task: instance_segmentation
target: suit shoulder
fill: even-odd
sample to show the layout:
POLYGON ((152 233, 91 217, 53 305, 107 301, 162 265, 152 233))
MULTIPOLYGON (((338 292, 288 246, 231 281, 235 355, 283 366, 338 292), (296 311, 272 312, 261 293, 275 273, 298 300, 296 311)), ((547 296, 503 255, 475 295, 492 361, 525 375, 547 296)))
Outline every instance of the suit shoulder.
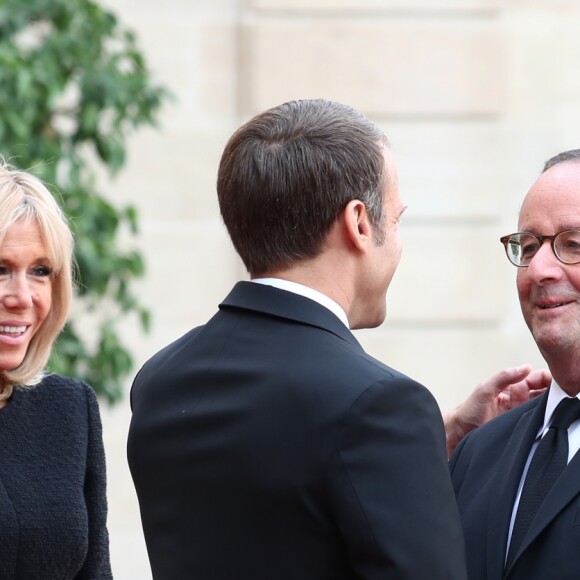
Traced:
POLYGON ((146 369, 156 367, 163 364, 171 359, 184 348, 201 332, 204 327, 204 325, 194 328, 162 348, 150 357, 143 365, 139 372, 140 372, 146 369))
POLYGON ((497 455, 498 446, 503 445, 509 438, 518 424, 521 418, 528 413, 532 413, 545 401, 545 397, 538 397, 502 414, 476 429, 467 434, 460 442, 451 458, 452 467, 456 464, 460 456, 470 456, 472 453, 497 455))
POLYGON ((430 416, 441 418, 440 409, 433 395, 428 388, 412 378, 364 353, 360 356, 358 352, 354 357, 338 357, 331 370, 324 371, 324 375, 316 383, 318 389, 328 389, 328 398, 336 399, 342 393, 346 398, 345 403, 351 402, 353 410, 361 405, 379 406, 386 412, 397 412, 405 408, 415 409, 419 412, 425 412, 430 416))
POLYGON ((538 407, 543 402, 543 397, 539 397, 522 404, 515 408, 501 414, 472 432, 470 435, 474 437, 487 437, 494 433, 503 433, 506 431, 511 431, 516 425, 522 416, 538 407))
POLYGON ((349 362, 352 373, 357 375, 369 384, 376 384, 378 389, 383 389, 394 391, 401 389, 415 392, 417 396, 421 395, 435 401, 434 397, 427 387, 407 375, 396 369, 379 361, 364 351, 357 353, 349 362))

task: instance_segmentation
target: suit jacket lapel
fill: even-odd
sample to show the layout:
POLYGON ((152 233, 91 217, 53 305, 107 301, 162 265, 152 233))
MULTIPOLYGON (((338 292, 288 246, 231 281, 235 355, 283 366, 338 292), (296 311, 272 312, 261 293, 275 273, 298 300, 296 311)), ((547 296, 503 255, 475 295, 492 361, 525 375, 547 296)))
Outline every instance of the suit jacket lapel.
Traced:
POLYGON ((544 502, 540 507, 527 533, 522 542, 520 554, 528 548, 528 547, 543 530, 566 506, 571 501, 577 496, 580 490, 579 484, 580 478, 580 451, 572 459, 560 477, 549 492, 544 502))
POLYGON ((497 465, 497 484, 491 492, 491 500, 489 506, 487 529, 487 556, 488 576, 489 580, 503 579, 507 540, 512 511, 522 473, 530 450, 538 430, 542 424, 547 396, 543 395, 538 405, 521 416, 505 446, 497 465))

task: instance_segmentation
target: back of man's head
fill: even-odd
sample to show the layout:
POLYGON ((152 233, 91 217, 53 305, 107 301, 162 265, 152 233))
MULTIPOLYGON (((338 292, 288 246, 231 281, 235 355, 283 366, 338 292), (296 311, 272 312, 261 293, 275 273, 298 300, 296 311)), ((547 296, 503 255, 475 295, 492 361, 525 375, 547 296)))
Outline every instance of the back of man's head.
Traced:
POLYGON ((252 276, 265 275, 287 267, 296 261, 316 256, 321 250, 327 234, 340 213, 350 200, 359 199, 364 203, 379 234, 383 220, 383 196, 386 182, 384 150, 388 143, 383 132, 359 112, 351 107, 335 102, 318 99, 292 101, 271 109, 254 117, 235 132, 226 145, 219 167, 217 189, 221 213, 235 248, 252 276))

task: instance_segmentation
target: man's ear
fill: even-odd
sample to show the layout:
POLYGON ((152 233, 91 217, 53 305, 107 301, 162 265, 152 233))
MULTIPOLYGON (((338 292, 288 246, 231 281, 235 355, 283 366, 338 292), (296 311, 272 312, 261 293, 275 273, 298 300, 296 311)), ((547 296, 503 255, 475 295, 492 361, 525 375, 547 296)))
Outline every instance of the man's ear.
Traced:
POLYGON ((367 209, 362 201, 358 200, 351 200, 345 207, 342 213, 342 219, 344 223, 345 234, 350 242, 359 250, 365 252, 372 240, 372 227, 367 209))

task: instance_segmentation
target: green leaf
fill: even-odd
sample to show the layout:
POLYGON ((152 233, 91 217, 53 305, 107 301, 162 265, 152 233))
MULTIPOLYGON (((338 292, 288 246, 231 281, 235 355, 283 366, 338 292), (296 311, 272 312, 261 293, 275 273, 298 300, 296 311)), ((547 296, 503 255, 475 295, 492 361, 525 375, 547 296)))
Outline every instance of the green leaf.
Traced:
POLYGON ((90 337, 76 331, 76 320, 71 320, 57 340, 49 366, 51 370, 87 381, 111 404, 122 397, 122 380, 132 371, 132 358, 120 338, 118 329, 126 316, 135 316, 144 332, 150 329, 150 314, 132 290, 132 282, 144 275, 145 265, 139 250, 122 250, 118 238, 121 231, 136 235, 138 231, 138 214, 134 206, 118 207, 99 192, 99 164, 114 176, 123 168, 127 155, 125 144, 130 133, 144 125, 155 125, 168 91, 152 81, 144 55, 139 50, 135 33, 121 24, 114 14, 90 0, 0 0, 0 151, 11 164, 33 172, 47 183, 65 210, 77 241, 75 249, 78 310, 90 311, 96 322, 90 337))

